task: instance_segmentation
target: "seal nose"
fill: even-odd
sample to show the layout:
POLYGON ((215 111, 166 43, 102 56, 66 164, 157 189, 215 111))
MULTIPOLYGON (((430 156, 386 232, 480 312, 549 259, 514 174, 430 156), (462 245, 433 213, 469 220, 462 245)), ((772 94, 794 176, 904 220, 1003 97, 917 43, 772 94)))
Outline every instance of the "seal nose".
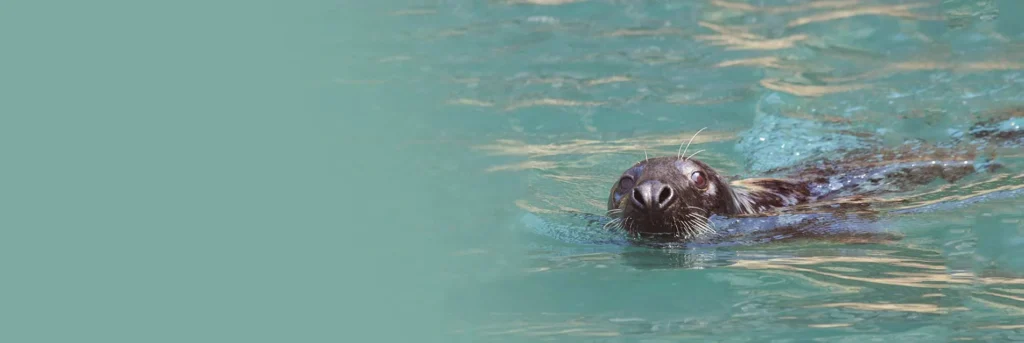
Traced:
POLYGON ((663 209, 669 204, 673 197, 674 193, 671 187, 655 180, 650 180, 637 185, 634 189, 632 195, 632 201, 635 206, 643 210, 659 210, 663 209))

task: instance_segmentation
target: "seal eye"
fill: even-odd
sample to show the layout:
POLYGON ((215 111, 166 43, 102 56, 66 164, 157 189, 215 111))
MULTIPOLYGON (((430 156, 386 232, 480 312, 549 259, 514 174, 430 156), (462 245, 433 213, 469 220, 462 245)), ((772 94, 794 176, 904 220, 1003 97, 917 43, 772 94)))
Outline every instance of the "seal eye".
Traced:
POLYGON ((698 188, 702 189, 706 187, 707 185, 707 181, 702 172, 698 171, 696 171, 691 174, 691 181, 693 181, 698 188))
POLYGON ((633 188, 635 183, 632 177, 628 176, 624 176, 620 179, 619 184, 619 189, 622 191, 628 190, 633 188))

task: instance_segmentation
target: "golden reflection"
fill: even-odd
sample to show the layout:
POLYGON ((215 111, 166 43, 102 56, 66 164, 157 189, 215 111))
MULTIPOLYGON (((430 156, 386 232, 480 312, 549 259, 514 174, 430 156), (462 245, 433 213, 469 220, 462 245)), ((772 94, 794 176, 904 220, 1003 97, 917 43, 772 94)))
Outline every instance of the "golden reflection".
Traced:
POLYGON ((999 288, 993 288, 993 290, 997 290, 1001 292, 1011 293, 1024 295, 1024 289, 1017 289, 999 288))
POLYGON ((721 46, 727 46, 726 50, 776 50, 787 49, 795 46, 797 42, 807 40, 810 36, 803 34, 798 34, 776 39, 770 39, 759 37, 756 39, 750 39, 732 35, 723 34, 721 35, 701 35, 695 36, 695 40, 710 41, 712 45, 721 46))
POLYGON ((605 105, 607 102, 593 101, 581 101, 566 99, 544 98, 532 99, 515 102, 505 107, 505 111, 511 111, 525 108, 542 106, 565 107, 591 107, 605 105))
POLYGON ((459 98, 448 101, 449 104, 455 105, 459 105, 481 107, 493 107, 494 103, 486 101, 464 98, 459 98))
POLYGON ((621 29, 602 34, 606 37, 628 37, 651 36, 674 35, 682 35, 683 31, 677 28, 662 27, 664 28, 652 29, 621 29))
MULTIPOLYGON (((500 139, 491 144, 480 145, 473 148, 495 155, 513 155, 537 157, 567 155, 596 155, 629 152, 629 153, 656 152, 653 148, 660 147, 676 147, 692 138, 694 133, 685 133, 680 135, 655 135, 606 141, 577 139, 562 143, 538 144, 531 144, 516 140, 500 139)), ((699 135, 693 138, 692 144, 700 144, 735 139, 735 133, 727 132, 719 133, 704 131, 699 135)))
POLYGON ((596 86, 600 85, 632 81, 631 77, 623 76, 612 76, 608 77, 590 80, 584 83, 587 86, 596 86))
POLYGON ((816 97, 831 94, 847 92, 868 88, 871 86, 862 84, 840 85, 802 85, 789 83, 773 78, 767 78, 760 81, 760 84, 766 88, 777 91, 788 93, 799 96, 812 97, 816 97))
POLYGON ((832 257, 828 256, 820 257, 797 257, 791 258, 767 260, 776 263, 794 265, 814 265, 826 263, 873 263, 914 268, 945 271, 946 267, 942 265, 926 264, 929 263, 937 263, 941 261, 933 261, 914 259, 906 259, 883 257, 873 257, 841 256, 832 257))
POLYGON ((803 17, 790 21, 786 27, 794 27, 819 22, 828 21, 866 15, 887 16, 891 16, 901 18, 921 20, 932 19, 941 19, 932 16, 928 16, 911 12, 910 10, 931 6, 931 4, 923 3, 918 3, 914 4, 872 6, 849 9, 845 9, 824 12, 817 14, 803 17))
POLYGON ((740 27, 736 27, 724 26, 708 22, 701 21, 698 24, 703 27, 707 28, 722 35, 732 37, 739 39, 752 40, 763 40, 764 37, 751 33, 746 28, 740 27))
MULTIPOLYGON (((738 261, 732 266, 737 268, 771 270, 782 270, 813 274, 847 280, 879 284, 920 288, 944 288, 948 287, 947 283, 952 284, 960 284, 969 283, 970 281, 954 278, 950 275, 941 273, 927 274, 923 273, 918 276, 906 276, 894 278, 862 277, 840 274, 842 273, 827 272, 806 268, 801 268, 780 262, 787 259, 782 259, 773 261, 749 260, 751 261, 738 261)), ((845 262, 865 262, 886 263, 884 262, 877 262, 870 258, 865 259, 861 258, 857 258, 845 262)), ((841 261, 847 257, 833 257, 834 261, 841 261)), ((877 259, 881 261, 888 261, 891 259, 877 259)), ((818 258, 805 258, 813 260, 818 258)))
POLYGON ((895 304, 881 303, 858 303, 848 302, 846 303, 837 303, 814 305, 806 306, 806 308, 843 308, 868 311, 885 311, 908 312, 942 314, 948 313, 951 311, 964 311, 969 310, 965 307, 960 307, 942 308, 937 305, 931 304, 899 303, 895 304))
MULTIPOLYGON (((815 257, 780 258, 764 260, 740 260, 735 262, 732 267, 756 270, 769 270, 780 271, 785 274, 794 273, 825 276, 845 280, 892 286, 941 289, 956 285, 980 284, 985 285, 1003 285, 1007 284, 1024 285, 1024 278, 984 277, 968 272, 949 272, 944 265, 934 264, 940 262, 911 259, 884 257, 823 256, 815 257), (884 277, 853 276, 848 272, 840 271, 823 266, 819 270, 810 268, 815 265, 836 263, 870 263, 896 267, 914 268, 918 271, 907 272, 903 271, 889 271, 883 273, 884 277)), ((982 294, 1024 302, 1024 297, 990 292, 978 292, 982 294)), ((928 293, 921 297, 945 297, 940 293, 928 293)))
POLYGON ((765 68, 782 69, 789 69, 780 64, 780 58, 773 56, 768 56, 766 57, 759 57, 724 61, 716 64, 716 67, 748 66, 757 66, 765 68))
POLYGON ((845 285, 837 283, 824 281, 813 278, 803 273, 797 272, 777 270, 773 272, 778 275, 783 275, 803 280, 803 281, 820 288, 829 290, 834 294, 844 294, 857 293, 863 291, 863 287, 845 285))
POLYGON ((832 324, 809 324, 808 327, 815 328, 829 328, 848 327, 853 325, 850 323, 834 323, 832 324))
POLYGON ((989 292, 980 292, 980 294, 982 294, 999 297, 1007 299, 1015 300, 1020 302, 1024 302, 1024 297, 1020 297, 989 292))
POLYGON ((742 11, 764 13, 775 14, 820 9, 837 9, 849 7, 857 5, 860 0, 824 0, 811 2, 806 4, 787 6, 755 6, 750 4, 744 3, 721 0, 711 0, 710 4, 723 8, 742 11))
MULTIPOLYGON (((990 189, 977 190, 971 193, 959 195, 952 195, 930 200, 918 201, 906 206, 894 207, 893 210, 901 210, 917 208, 940 203, 960 201, 969 199, 993 193, 1004 191, 1010 191, 1024 189, 1024 184, 1018 184, 1014 185, 1006 185, 990 189)), ((890 200, 894 202, 901 200, 890 200)))
POLYGON ((632 81, 633 79, 627 76, 617 75, 613 75, 613 76, 589 79, 583 79, 564 77, 532 77, 522 81, 524 85, 539 84, 549 84, 553 85, 560 84, 566 84, 577 88, 598 86, 600 85, 632 81))
POLYGON ((977 327, 980 329, 992 329, 1009 330, 1024 329, 1024 324, 1021 324, 1017 325, 994 325, 977 327))
POLYGON ((699 25, 709 29, 719 34, 715 35, 696 35, 695 39, 703 41, 709 41, 712 45, 723 46, 727 46, 726 50, 777 50, 791 48, 798 42, 806 40, 810 37, 804 34, 797 34, 785 37, 775 39, 771 39, 751 33, 744 28, 730 27, 723 26, 707 22, 700 22, 699 25))
POLYGON ((827 82, 846 82, 885 78, 900 73, 927 71, 948 71, 960 73, 983 72, 1018 70, 1024 70, 1024 63, 1012 60, 997 60, 966 62, 949 62, 939 61, 917 60, 919 61, 897 62, 892 62, 881 66, 871 71, 855 75, 840 77, 820 77, 821 80, 827 82))
POLYGON ((977 71, 991 71, 1014 70, 1024 69, 1024 64, 1018 61, 1004 60, 993 60, 991 61, 963 62, 957 63, 950 62, 924 61, 899 62, 889 64, 887 69, 893 70, 906 71, 948 70, 964 72, 977 71))

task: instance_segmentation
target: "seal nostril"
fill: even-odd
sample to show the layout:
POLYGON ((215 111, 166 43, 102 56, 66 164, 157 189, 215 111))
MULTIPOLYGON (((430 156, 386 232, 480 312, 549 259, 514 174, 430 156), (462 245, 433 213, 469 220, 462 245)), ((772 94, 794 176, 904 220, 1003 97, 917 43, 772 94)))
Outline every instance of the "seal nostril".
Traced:
POLYGON ((633 200, 635 204, 642 208, 646 207, 645 204, 643 195, 639 189, 634 189, 632 193, 633 200))
POLYGON ((659 193, 658 202, 661 205, 665 205, 672 195, 672 190, 668 187, 663 187, 659 193))

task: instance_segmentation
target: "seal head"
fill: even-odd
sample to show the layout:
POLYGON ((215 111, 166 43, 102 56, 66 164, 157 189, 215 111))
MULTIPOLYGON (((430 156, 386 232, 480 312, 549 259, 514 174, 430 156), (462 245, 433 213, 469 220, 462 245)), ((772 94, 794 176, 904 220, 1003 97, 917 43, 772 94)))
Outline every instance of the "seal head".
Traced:
POLYGON ((696 159, 671 156, 652 158, 637 163, 625 171, 611 188, 608 200, 608 213, 615 219, 615 223, 630 233, 648 236, 667 236, 687 239, 715 233, 708 219, 713 215, 751 214, 776 207, 793 205, 806 201, 810 194, 806 184, 778 179, 758 179, 746 182, 744 187, 734 187, 716 171, 706 164, 696 159))

